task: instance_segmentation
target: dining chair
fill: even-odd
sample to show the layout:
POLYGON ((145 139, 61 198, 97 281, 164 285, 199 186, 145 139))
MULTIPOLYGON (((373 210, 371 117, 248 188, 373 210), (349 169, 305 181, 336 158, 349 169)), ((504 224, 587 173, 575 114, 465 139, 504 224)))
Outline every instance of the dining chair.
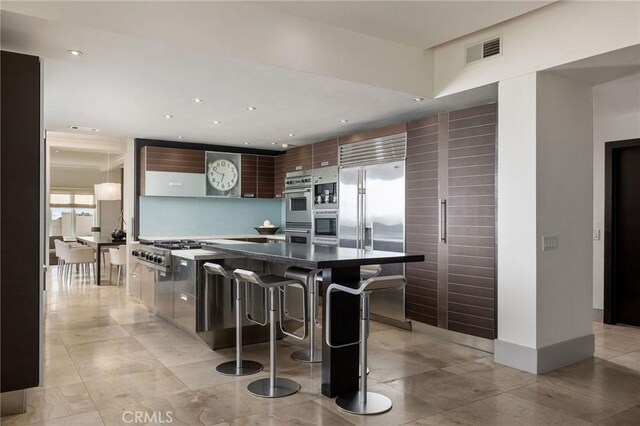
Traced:
POLYGON ((117 266, 117 286, 119 287, 122 268, 126 263, 126 245, 122 245, 117 248, 109 248, 110 266, 109 280, 111 280, 113 267, 114 265, 117 266))

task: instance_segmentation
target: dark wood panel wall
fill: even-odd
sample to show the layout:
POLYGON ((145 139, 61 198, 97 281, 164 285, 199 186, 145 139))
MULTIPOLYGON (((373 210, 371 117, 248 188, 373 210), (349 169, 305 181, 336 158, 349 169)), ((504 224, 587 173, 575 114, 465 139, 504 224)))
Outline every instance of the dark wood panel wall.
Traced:
POLYGON ((312 170, 312 145, 302 145, 304 146, 295 147, 287 150, 286 157, 285 168, 286 172, 290 172, 304 170, 312 170))
POLYGON ((407 123, 406 224, 406 249, 426 253, 425 262, 407 265, 406 312, 409 319, 471 335, 491 339, 497 335, 495 318, 496 286, 495 236, 496 188, 496 104, 490 104, 442 114, 407 123), (440 223, 441 215, 447 219, 441 236, 440 223), (446 207, 440 204, 441 200, 446 201, 446 207))
POLYGON ((332 139, 316 143, 312 145, 312 158, 313 162, 312 167, 315 169, 325 167, 338 165, 338 138, 332 139))
POLYGON ((274 158, 274 198, 283 198, 285 180, 286 170, 286 155, 283 154, 274 158))
POLYGON ((205 173, 205 150, 192 150, 176 148, 149 146, 145 148, 146 152, 146 171, 153 171, 193 173, 205 173))
POLYGON ((274 157, 270 156, 257 156, 257 194, 258 198, 274 198, 274 175, 275 171, 274 162, 274 157))
POLYGON ((38 57, 2 51, 0 56, 1 84, 0 127, 2 131, 0 147, 1 196, 0 229, 1 237, 0 278, 0 328, 0 376, 1 392, 5 392, 35 387, 40 384, 40 336, 41 294, 40 281, 43 273, 42 264, 45 260, 41 243, 44 237, 40 233, 41 201, 41 181, 44 172, 40 166, 42 141, 41 134, 40 75, 40 61, 38 57))
POLYGON ((257 198, 258 169, 257 168, 257 156, 255 155, 245 154, 241 156, 240 182, 241 186, 241 198, 257 198))
POLYGON ((438 117, 434 116, 407 123, 406 197, 406 251, 425 253, 425 262, 406 264, 406 314, 407 318, 435 326, 438 326, 438 290, 438 270, 437 265, 439 240, 438 217, 438 117))

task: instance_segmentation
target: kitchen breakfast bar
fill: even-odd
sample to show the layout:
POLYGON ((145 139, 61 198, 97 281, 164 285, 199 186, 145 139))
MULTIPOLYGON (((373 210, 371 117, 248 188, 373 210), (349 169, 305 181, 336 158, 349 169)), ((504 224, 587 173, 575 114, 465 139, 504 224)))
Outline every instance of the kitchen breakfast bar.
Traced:
MULTIPOLYGON (((360 267, 365 265, 419 262, 424 260, 424 255, 373 250, 314 245, 270 243, 266 244, 248 243, 244 244, 215 244, 203 245, 203 249, 226 252, 231 255, 263 262, 310 269, 322 269, 323 300, 326 300, 326 291, 329 284, 336 283, 352 288, 357 288, 360 281, 360 267)), ((331 349, 323 338, 322 355, 322 393, 329 398, 358 390, 359 366, 358 345, 331 349)), ((323 318, 323 330, 329 325, 334 345, 357 341, 359 334, 359 297, 342 292, 332 292, 331 297, 331 318, 323 318)))

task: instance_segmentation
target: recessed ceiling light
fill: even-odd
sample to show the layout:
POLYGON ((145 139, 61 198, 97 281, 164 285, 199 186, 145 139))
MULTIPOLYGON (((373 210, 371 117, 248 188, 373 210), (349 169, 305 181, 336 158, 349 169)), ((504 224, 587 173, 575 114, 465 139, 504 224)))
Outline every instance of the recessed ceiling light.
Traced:
POLYGON ((97 128, 92 128, 80 126, 72 125, 67 127, 71 130, 76 130, 94 132, 98 132, 101 130, 97 128))
POLYGON ((250 106, 246 108, 251 111, 258 109, 257 108, 253 106, 250 106))
POLYGON ((164 116, 166 119, 170 119, 174 117, 173 115, 168 114, 164 116))
POLYGON ((277 145, 277 143, 275 142, 270 143, 273 145, 277 145))
POLYGON ((249 143, 247 142, 243 143, 246 145, 249 145, 249 143))
POLYGON ((202 103, 204 102, 203 99, 199 98, 195 98, 194 101, 196 103, 202 103))
POLYGON ((183 139, 183 136, 179 136, 176 138, 180 139, 183 139))
POLYGON ((343 119, 339 121, 342 123, 346 123, 350 121, 349 120, 343 119))
POLYGON ((282 146, 282 148, 288 148, 289 145, 285 143, 283 143, 282 146))
POLYGON ((220 124, 221 122, 217 120, 215 120, 214 119, 213 124, 220 124))
POLYGON ((68 53, 73 56, 79 56, 83 55, 83 52, 79 50, 67 50, 68 53))
POLYGON ((418 102, 422 101, 425 99, 421 97, 415 97, 414 99, 413 97, 413 101, 418 102))
POLYGON ((55 150, 56 154, 57 153, 61 152, 59 150, 55 150))
POLYGON ((296 135, 292 133, 291 133, 287 135, 290 137, 294 137, 296 135))

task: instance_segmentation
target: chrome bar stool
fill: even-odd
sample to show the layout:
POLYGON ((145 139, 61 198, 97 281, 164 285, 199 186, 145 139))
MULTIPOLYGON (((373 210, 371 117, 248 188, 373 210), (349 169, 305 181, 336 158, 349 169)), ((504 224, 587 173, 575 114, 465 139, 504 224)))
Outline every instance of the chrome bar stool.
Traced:
POLYGON ((242 348, 243 344, 242 333, 242 287, 240 282, 234 278, 233 271, 215 263, 207 262, 202 266, 209 275, 217 276, 221 276, 235 282, 235 287, 236 293, 235 297, 236 321, 236 360, 222 363, 216 367, 216 371, 223 375, 238 376, 242 376, 254 374, 262 370, 263 366, 260 362, 242 359, 242 348))
MULTIPOLYGON (((375 277, 361 282, 359 288, 352 288, 333 283, 327 288, 326 313, 327 324, 325 335, 327 345, 333 348, 338 348, 359 345, 360 372, 367 370, 367 341, 369 333, 369 298, 372 291, 403 288, 406 284, 405 276, 398 275, 394 276, 375 277), (331 339, 331 329, 330 325, 331 315, 331 291, 342 291, 354 295, 360 295, 361 302, 360 317, 360 337, 358 341, 339 345, 333 345, 331 339)), ((392 408, 392 401, 386 396, 376 393, 367 391, 367 374, 360 374, 360 390, 336 397, 336 404, 340 410, 354 414, 367 415, 384 413, 392 408)))
POLYGON ((281 306, 279 318, 280 322, 280 329, 284 334, 300 340, 304 339, 307 334, 307 322, 303 323, 303 332, 301 336, 286 330, 285 323, 285 316, 282 309, 283 301, 283 287, 292 285, 301 287, 303 292, 303 317, 306 318, 307 292, 305 283, 299 280, 275 275, 258 275, 254 272, 237 268, 234 272, 235 280, 256 284, 268 290, 269 298, 268 307, 269 311, 270 343, 270 377, 257 380, 249 384, 247 388, 249 393, 255 396, 267 398, 276 398, 290 395, 300 390, 300 385, 295 381, 284 378, 276 378, 276 367, 276 297, 275 292, 279 289, 279 301, 281 306))
MULTIPOLYGON (((309 318, 303 318, 304 322, 309 321, 309 349, 304 349, 293 352, 291 358, 296 361, 306 363, 317 363, 321 362, 321 350, 315 349, 315 327, 322 328, 317 318, 318 294, 318 277, 321 277, 322 269, 308 269, 296 267, 289 267, 285 273, 285 277, 295 278, 301 281, 305 282, 309 293, 308 297, 309 305, 308 310, 309 314, 309 318)), ((284 302, 282 306, 286 316, 286 290, 284 296, 284 302)), ((288 316, 289 319, 299 320, 288 316)))

